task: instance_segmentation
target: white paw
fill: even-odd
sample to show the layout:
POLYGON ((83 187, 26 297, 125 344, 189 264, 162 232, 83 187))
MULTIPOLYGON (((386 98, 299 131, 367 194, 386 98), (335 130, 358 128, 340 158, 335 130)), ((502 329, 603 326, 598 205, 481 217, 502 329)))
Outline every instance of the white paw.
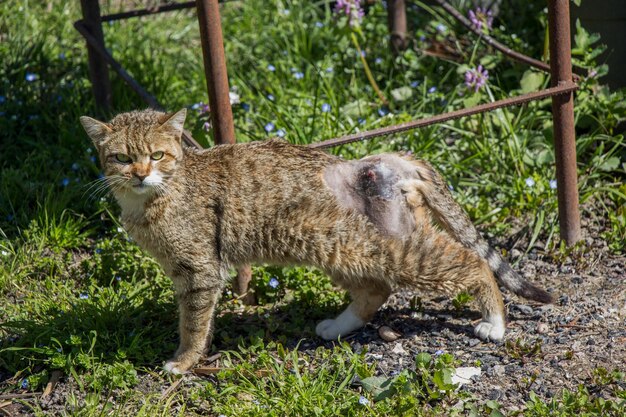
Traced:
POLYGON ((164 370, 169 373, 177 375, 180 375, 184 373, 177 367, 178 363, 179 362, 173 361, 168 361, 164 366, 164 370))
POLYGON ((499 322, 493 323, 486 321, 481 321, 475 328, 474 332, 476 336, 483 340, 499 341, 502 340, 505 332, 505 327, 503 322, 500 318, 499 322))
POLYGON ((320 322, 316 327, 316 334, 322 338, 326 340, 333 340, 337 339, 340 335, 339 329, 336 324, 336 320, 332 319, 328 319, 320 322))
POLYGON ((365 321, 364 321, 353 313, 351 308, 349 307, 335 319, 328 319, 321 322, 316 326, 316 334, 326 340, 335 340, 340 336, 344 336, 365 325, 365 321))

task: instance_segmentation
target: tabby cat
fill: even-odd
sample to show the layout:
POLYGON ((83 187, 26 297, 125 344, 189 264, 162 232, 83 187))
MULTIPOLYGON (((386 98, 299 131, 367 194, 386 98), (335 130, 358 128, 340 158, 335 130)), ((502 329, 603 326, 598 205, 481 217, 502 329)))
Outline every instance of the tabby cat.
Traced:
POLYGON ((291 265, 310 265, 319 268, 350 293, 353 302, 338 317, 322 321, 316 328, 317 335, 328 340, 350 333, 366 324, 395 289, 405 287, 430 292, 452 294, 466 290, 474 294, 482 312, 483 319, 475 328, 476 336, 486 340, 502 340, 505 330, 505 311, 494 273, 505 287, 524 297, 543 302, 551 302, 551 296, 520 277, 480 236, 465 213, 453 199, 443 179, 428 163, 400 155, 384 154, 355 161, 347 161, 314 149, 292 145, 280 140, 217 146, 204 151, 183 147, 181 140, 186 113, 184 109, 173 115, 150 110, 123 113, 106 124, 85 116, 80 121, 97 148, 105 175, 114 196, 121 207, 121 219, 128 232, 140 246, 154 256, 174 283, 179 305, 180 346, 174 356, 164 367, 175 374, 185 372, 198 361, 210 343, 214 310, 232 267, 255 262, 291 265))

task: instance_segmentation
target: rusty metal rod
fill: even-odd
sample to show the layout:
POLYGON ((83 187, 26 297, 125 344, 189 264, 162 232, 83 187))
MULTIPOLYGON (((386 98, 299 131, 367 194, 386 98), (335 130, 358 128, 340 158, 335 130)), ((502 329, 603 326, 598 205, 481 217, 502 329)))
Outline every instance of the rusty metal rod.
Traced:
POLYGON ((189 2, 159 5, 153 8, 147 8, 134 10, 102 16, 102 21, 113 21, 142 16, 155 14, 172 11, 183 9, 191 8, 195 7, 195 1, 189 1, 189 2))
POLYGON ((407 38, 407 28, 406 5, 405 0, 389 0, 387 5, 388 21, 388 27, 390 35, 390 39, 389 40, 391 48, 394 54, 397 54, 406 49, 408 45, 407 38))
MULTIPOLYGON (((556 161, 557 191, 559 215, 560 235, 567 245, 573 245, 581 239, 581 231, 579 207, 579 196, 577 186, 577 176, 574 109, 574 96, 572 92, 552 97, 553 126, 556 161)), ((551 82, 553 87, 564 85, 572 82, 571 48, 569 10, 569 0, 548 0, 549 40, 551 75, 551 82)))
POLYGON ((81 6, 83 17, 83 25, 84 31, 90 35, 93 41, 87 44, 89 74, 95 101, 98 108, 102 110, 107 111, 111 108, 112 96, 110 80, 107 66, 100 55, 96 52, 96 48, 104 48, 104 38, 102 28, 100 10, 98 0, 81 0, 81 6))
POLYGON ((571 81, 562 85, 505 99, 483 104, 468 108, 454 111, 400 124, 368 131, 361 132, 307 145, 312 148, 328 148, 380 136, 401 132, 476 114, 493 110, 500 108, 513 106, 557 95, 571 93, 579 87, 571 81))
MULTIPOLYGON (((495 39, 474 27, 470 21, 445 0, 435 0, 444 10, 458 21, 464 26, 478 36, 486 43, 510 58, 547 72, 551 71, 550 66, 546 63, 516 51, 501 43, 496 40, 495 39)), ((574 81, 579 81, 580 77, 574 74, 574 81)))
MULTIPOLYGON (((196 5, 201 38, 202 49, 212 125, 215 144, 224 144, 235 143, 234 125, 229 93, 229 88, 218 0, 196 0, 196 5)), ((236 294, 242 297, 242 301, 246 304, 254 304, 255 300, 254 294, 250 290, 251 275, 252 271, 250 265, 242 265, 237 270, 237 275, 233 284, 233 289, 236 294)))
POLYGON ((235 143, 234 124, 230 102, 228 78, 223 41, 218 0, 196 0, 197 11, 207 87, 214 140, 216 144, 235 143))
MULTIPOLYGON (((132 89, 139 95, 141 99, 151 107, 158 110, 164 110, 164 107, 159 103, 157 99, 146 91, 121 65, 90 33, 82 20, 78 20, 73 24, 76 29, 85 39, 89 46, 93 48, 94 52, 98 54, 126 83, 132 89)), ((202 147, 186 130, 183 134, 183 139, 187 145, 201 149, 202 147)))

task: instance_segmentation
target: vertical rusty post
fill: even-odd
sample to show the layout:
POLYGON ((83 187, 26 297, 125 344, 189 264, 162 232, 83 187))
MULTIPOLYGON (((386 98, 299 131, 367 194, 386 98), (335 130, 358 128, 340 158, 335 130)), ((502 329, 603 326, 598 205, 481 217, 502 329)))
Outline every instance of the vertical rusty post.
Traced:
MULTIPOLYGON (((579 206, 579 199, 577 187, 577 176, 574 113, 574 97, 573 92, 552 97, 553 126, 556 160, 557 189, 560 229, 560 235, 567 245, 574 245, 581 237, 579 206)), ((569 9, 569 0, 548 0, 549 40, 551 76, 552 87, 572 82, 571 47, 569 9)))
MULTIPOLYGON (((230 144, 235 143, 234 125, 229 95, 229 88, 218 0, 196 0, 197 13, 198 17, 209 101, 214 140, 215 144, 230 144)), ((246 265, 239 268, 233 287, 236 294, 242 296, 242 301, 246 304, 254 304, 254 295, 248 290, 251 279, 251 267, 246 265)))
POLYGON ((390 34, 390 45, 393 52, 395 54, 407 48, 407 28, 406 7, 405 0, 390 0, 387 2, 388 26, 390 34))
POLYGON ((233 116, 229 98, 229 88, 223 41, 218 0, 196 0, 197 11, 199 23, 207 87, 208 91, 211 119, 215 144, 235 143, 233 116))
MULTIPOLYGON (((94 48, 87 43, 89 73, 93 91, 97 107, 101 110, 106 111, 110 109, 112 96, 107 62, 98 54, 94 48)), ((81 0, 81 5, 84 24, 88 31, 104 49, 104 39, 99 5, 98 0, 81 0)))

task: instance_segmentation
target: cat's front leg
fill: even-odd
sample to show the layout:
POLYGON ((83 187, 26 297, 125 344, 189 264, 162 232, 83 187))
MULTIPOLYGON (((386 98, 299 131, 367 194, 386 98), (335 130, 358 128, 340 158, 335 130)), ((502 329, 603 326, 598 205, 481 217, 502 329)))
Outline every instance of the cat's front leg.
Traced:
POLYGON ((179 321, 180 343, 174 357, 166 363, 164 369, 169 372, 176 374, 182 374, 198 362, 201 357, 206 351, 211 342, 212 332, 212 325, 215 307, 220 297, 223 285, 218 268, 207 270, 196 269, 187 265, 182 273, 175 274, 173 278, 176 288, 179 307, 179 321))

